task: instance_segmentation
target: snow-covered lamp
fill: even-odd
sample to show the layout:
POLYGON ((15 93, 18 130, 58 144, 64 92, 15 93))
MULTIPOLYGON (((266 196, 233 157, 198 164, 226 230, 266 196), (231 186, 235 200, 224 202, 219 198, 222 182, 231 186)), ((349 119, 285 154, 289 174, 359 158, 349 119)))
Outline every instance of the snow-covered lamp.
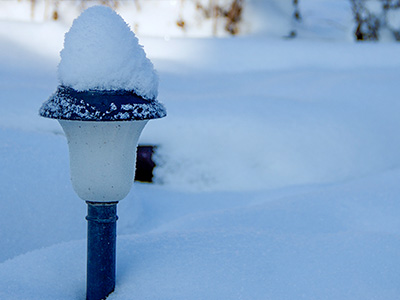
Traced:
POLYGON ((104 300, 115 288, 115 278, 116 204, 128 194, 133 183, 136 158, 136 150, 139 137, 148 120, 163 117, 167 114, 164 106, 156 100, 158 91, 158 78, 153 66, 134 34, 122 18, 110 8, 103 6, 94 6, 83 12, 75 21, 65 37, 64 48, 61 52, 61 61, 58 67, 58 75, 60 83, 56 91, 40 108, 40 116, 57 119, 61 125, 68 140, 70 159, 71 178, 74 190, 88 205, 88 254, 87 277, 87 300, 104 300))

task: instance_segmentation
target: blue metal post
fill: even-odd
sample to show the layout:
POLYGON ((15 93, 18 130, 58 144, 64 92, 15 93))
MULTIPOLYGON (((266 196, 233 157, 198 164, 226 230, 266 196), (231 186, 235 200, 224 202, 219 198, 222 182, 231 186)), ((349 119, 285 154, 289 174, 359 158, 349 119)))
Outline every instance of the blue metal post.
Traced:
POLYGON ((118 218, 116 214, 118 202, 103 203, 93 202, 86 202, 88 205, 88 214, 86 218, 88 222, 87 267, 87 300, 99 300, 106 299, 107 296, 114 291, 115 285, 116 263, 116 222, 118 218))

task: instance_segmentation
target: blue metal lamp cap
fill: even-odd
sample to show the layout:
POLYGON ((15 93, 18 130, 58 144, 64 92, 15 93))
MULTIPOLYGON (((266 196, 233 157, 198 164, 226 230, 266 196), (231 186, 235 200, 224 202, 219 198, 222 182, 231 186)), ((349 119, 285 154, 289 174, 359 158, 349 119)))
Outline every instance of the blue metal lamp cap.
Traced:
POLYGON ((99 90, 77 91, 69 87, 60 85, 55 93, 44 103, 40 109, 39 114, 44 117, 56 119, 87 121, 123 121, 146 120, 166 117, 166 109, 161 103, 154 99, 147 100, 136 94, 132 91, 120 90, 113 91, 99 90))

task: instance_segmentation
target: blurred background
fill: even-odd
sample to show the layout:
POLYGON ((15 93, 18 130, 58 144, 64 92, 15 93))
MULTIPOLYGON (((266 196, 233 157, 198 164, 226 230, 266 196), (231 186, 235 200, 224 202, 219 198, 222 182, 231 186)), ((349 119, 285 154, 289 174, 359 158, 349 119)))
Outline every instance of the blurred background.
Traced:
POLYGON ((231 35, 243 35, 259 33, 292 37, 298 34, 318 34, 328 38, 335 33, 349 34, 353 39, 360 40, 400 39, 400 1, 396 0, 252 0, 64 0, 9 0, 0 2, 0 19, 30 22, 38 22, 55 21, 69 24, 87 7, 100 4, 109 6, 118 11, 131 26, 137 35, 172 37, 203 37, 212 36, 223 37, 231 35))

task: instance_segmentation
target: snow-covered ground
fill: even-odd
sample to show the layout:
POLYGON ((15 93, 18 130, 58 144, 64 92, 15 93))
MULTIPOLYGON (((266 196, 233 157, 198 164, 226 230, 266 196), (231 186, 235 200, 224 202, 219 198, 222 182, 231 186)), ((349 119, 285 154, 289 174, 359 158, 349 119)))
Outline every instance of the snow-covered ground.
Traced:
MULTIPOLYGON (((118 206, 117 288, 108 299, 272 299, 276 300, 319 299, 400 300, 400 132, 399 103, 400 45, 393 43, 355 43, 348 39, 349 25, 342 20, 346 12, 344 2, 333 9, 333 0, 319 5, 322 11, 336 11, 336 18, 314 31, 304 25, 298 39, 288 40, 264 33, 225 39, 170 39, 140 36, 140 41, 160 76, 159 100, 167 106, 168 118, 148 122, 140 143, 157 145, 156 184, 135 183, 131 193, 118 206)), ((71 24, 0 21, 0 241, 0 298, 10 300, 85 299, 86 204, 75 195, 69 180, 69 161, 66 141, 58 122, 38 117, 38 109, 57 87, 56 70, 64 34, 71 24)))

